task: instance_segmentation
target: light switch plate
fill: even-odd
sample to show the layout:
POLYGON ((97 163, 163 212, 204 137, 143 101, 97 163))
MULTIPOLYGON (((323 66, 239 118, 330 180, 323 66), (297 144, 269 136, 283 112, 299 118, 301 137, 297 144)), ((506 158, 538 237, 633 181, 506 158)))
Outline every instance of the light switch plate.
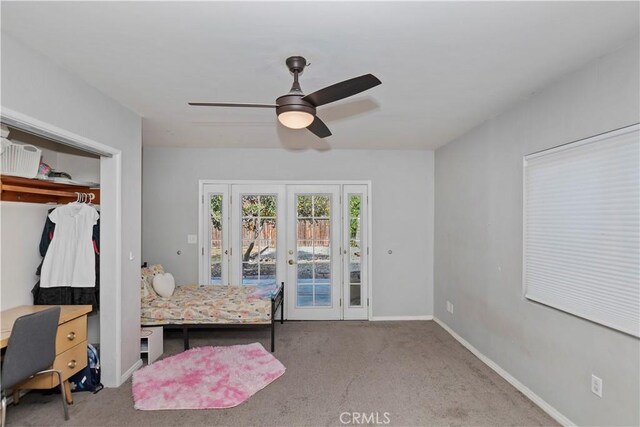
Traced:
POLYGON ((603 382, 602 379, 592 374, 591 381, 591 392, 600 397, 602 397, 603 382))
POLYGON ((197 236, 198 235, 190 234, 188 235, 187 236, 187 243, 190 244, 197 244, 198 241, 197 236))

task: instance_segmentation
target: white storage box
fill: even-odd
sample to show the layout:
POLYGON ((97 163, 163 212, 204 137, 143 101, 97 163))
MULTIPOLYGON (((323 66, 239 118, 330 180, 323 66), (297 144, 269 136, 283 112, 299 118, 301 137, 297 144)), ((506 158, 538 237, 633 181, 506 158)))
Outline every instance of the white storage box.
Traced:
POLYGON ((24 145, 16 144, 3 137, 1 141, 0 164, 0 173, 8 175, 17 176, 28 178, 36 178, 40 164, 41 150, 32 145, 24 145))
POLYGON ((162 325, 157 327, 142 327, 140 336, 141 342, 141 357, 146 360, 146 364, 151 364, 163 354, 163 329, 162 325))

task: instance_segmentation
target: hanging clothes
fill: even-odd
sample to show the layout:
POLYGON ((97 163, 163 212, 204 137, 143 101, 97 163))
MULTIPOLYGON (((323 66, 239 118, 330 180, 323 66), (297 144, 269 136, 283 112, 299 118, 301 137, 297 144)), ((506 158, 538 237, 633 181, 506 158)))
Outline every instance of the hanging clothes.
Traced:
POLYGON ((87 209, 78 207, 70 209, 66 206, 50 210, 43 230, 39 248, 41 254, 44 258, 37 270, 36 274, 46 273, 50 284, 64 284, 60 286, 41 287, 41 281, 37 282, 32 290, 34 298, 34 304, 57 304, 70 305, 85 304, 92 305, 94 310, 99 309, 100 282, 99 278, 100 262, 99 252, 100 244, 100 227, 99 214, 92 206, 84 205, 87 209), (51 255, 50 261, 46 261, 51 250, 62 249, 76 240, 80 240, 82 253, 78 255, 78 251, 62 252, 63 256, 62 262, 57 256, 51 255), (57 263, 75 261, 82 261, 84 268, 80 266, 80 271, 74 266, 54 266, 57 270, 47 272, 45 268, 45 263, 52 267, 57 263), (56 239, 66 230, 72 232, 55 243, 56 239), (79 234, 75 228, 76 223, 83 228, 79 234), (92 273, 87 272, 87 266, 91 267, 92 273), (87 286, 78 286, 86 282, 87 286))
POLYGON ((56 226, 56 232, 45 257, 41 272, 40 288, 46 288, 68 286, 75 288, 95 286, 95 260, 92 239, 93 226, 98 223, 99 215, 95 208, 83 203, 72 203, 56 208, 49 214, 49 218, 56 226))

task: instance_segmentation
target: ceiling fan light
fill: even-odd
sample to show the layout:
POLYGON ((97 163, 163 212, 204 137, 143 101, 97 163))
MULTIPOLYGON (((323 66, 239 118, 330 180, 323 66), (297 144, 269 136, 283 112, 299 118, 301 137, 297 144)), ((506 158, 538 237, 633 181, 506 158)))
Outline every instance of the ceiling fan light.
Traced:
POLYGON ((278 119, 283 126, 293 129, 300 129, 308 127, 314 120, 314 115, 304 111, 285 111, 278 114, 278 119))

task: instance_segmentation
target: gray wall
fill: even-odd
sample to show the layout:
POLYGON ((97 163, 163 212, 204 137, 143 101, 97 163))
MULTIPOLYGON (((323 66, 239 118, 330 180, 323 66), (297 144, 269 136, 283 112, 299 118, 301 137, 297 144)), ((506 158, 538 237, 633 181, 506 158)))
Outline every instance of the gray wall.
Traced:
MULTIPOLYGON (((122 234, 113 240, 121 245, 121 259, 115 259, 115 242, 112 250, 106 250, 104 241, 101 255, 102 267, 109 264, 112 268, 101 268, 101 302, 103 309, 101 318, 104 327, 101 331, 103 382, 109 386, 119 385, 123 375, 140 359, 139 346, 139 275, 141 212, 141 121, 140 117, 74 75, 61 68, 50 59, 24 45, 3 32, 1 49, 2 61, 2 90, 0 102, 2 106, 65 130, 101 143, 121 151, 121 181, 111 182, 101 179, 103 194, 121 194, 116 203, 101 205, 103 235, 113 235, 117 220, 122 222, 122 234), (116 301, 120 303, 121 312, 116 312, 116 301), (119 290, 115 283, 121 283, 123 287, 119 290), (134 260, 129 261, 129 253, 133 254, 134 260), (105 310, 108 305, 114 310, 105 310)), ((105 176, 105 171, 116 169, 116 159, 110 159, 101 163, 101 177, 105 176)))
POLYGON ((489 121, 436 151, 435 171, 435 314, 466 340, 578 425, 640 425, 639 340, 624 334, 522 298, 522 159, 526 154, 638 122, 640 114, 639 97, 639 44, 635 39, 622 48, 563 78, 522 104, 489 121), (590 392, 591 373, 603 378, 604 397, 600 398, 590 392), (454 315, 449 314, 445 307, 447 299, 454 304, 454 315))
POLYGON ((151 263, 161 263, 175 275, 178 283, 198 283, 198 260, 197 245, 186 245, 186 234, 198 234, 198 179, 237 180, 372 180, 373 230, 373 316, 411 316, 432 314, 433 280, 433 151, 367 151, 363 150, 293 151, 274 149, 178 149, 145 147, 143 155, 143 259, 151 263), (183 251, 181 257, 176 254, 177 250, 183 251))

